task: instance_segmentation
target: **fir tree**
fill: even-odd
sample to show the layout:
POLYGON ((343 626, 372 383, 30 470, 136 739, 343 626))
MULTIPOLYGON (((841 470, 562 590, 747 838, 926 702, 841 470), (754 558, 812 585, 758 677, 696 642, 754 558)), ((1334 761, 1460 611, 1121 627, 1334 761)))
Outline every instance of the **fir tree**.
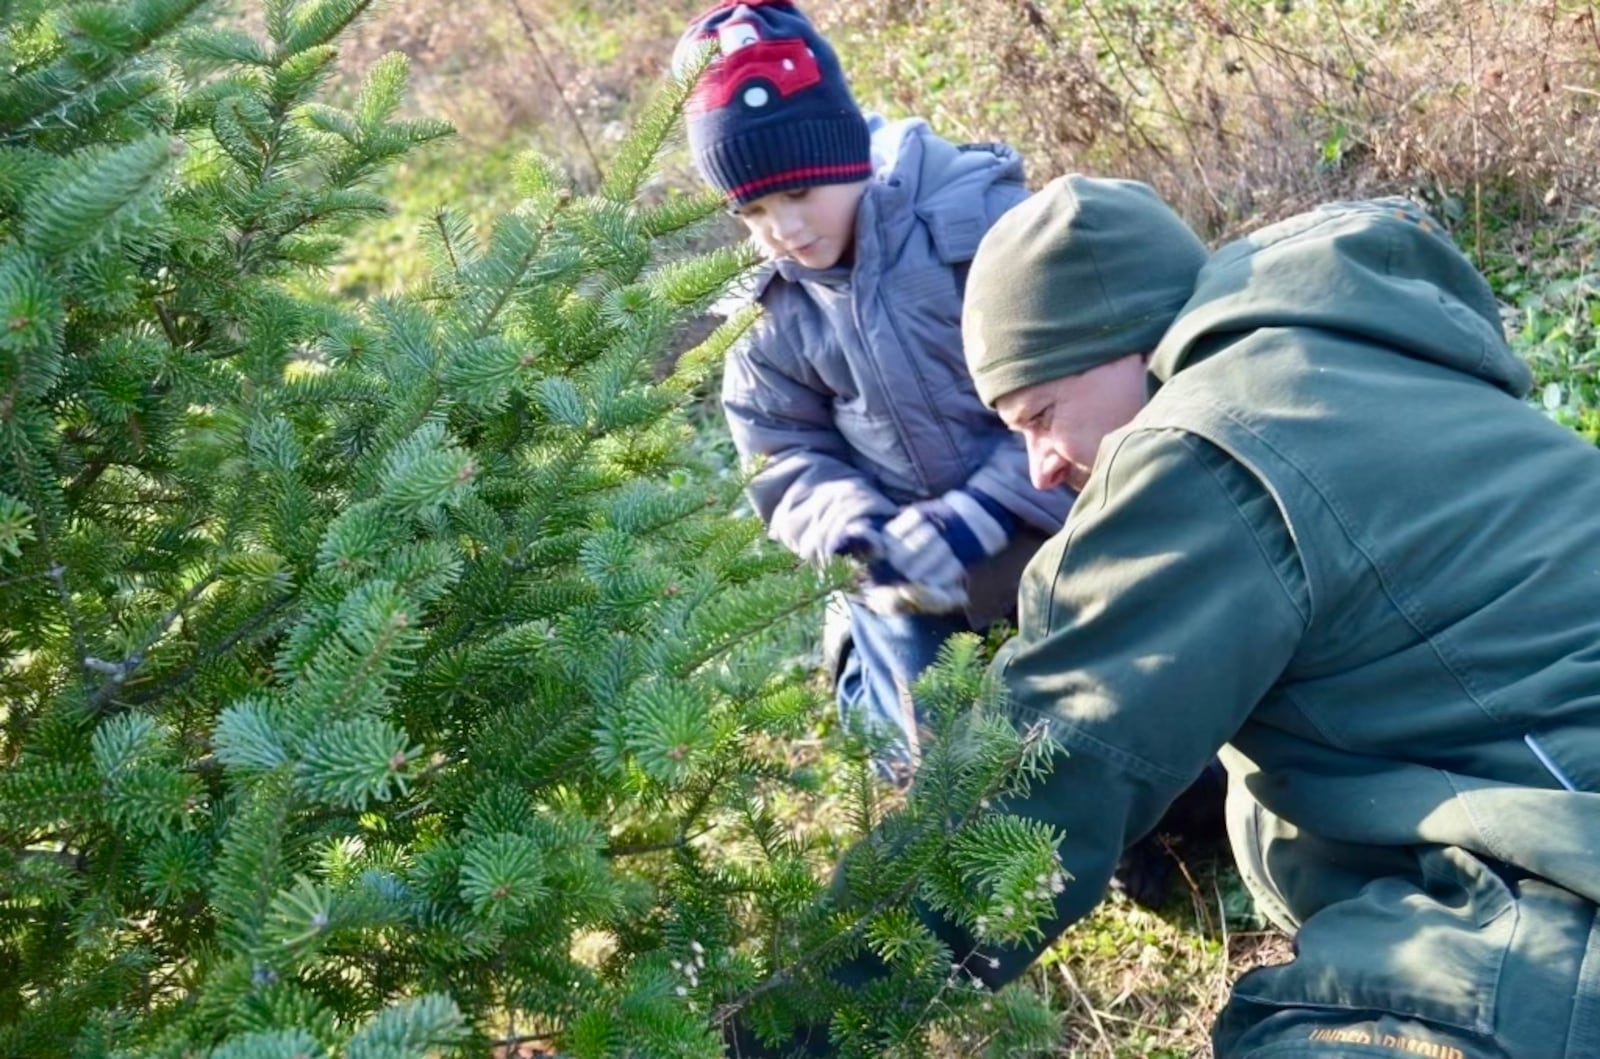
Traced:
POLYGON ((0 6, 0 52, 13 75, 0 92, 0 1054, 227 1057, 485 1055, 492 1041, 546 1040, 571 1057, 718 1055, 730 1019, 774 1040, 825 1010, 844 1054, 917 1047, 932 1032, 975 1033, 1010 1051, 1049 1042, 1052 1020, 1029 996, 979 997, 908 908, 916 897, 998 940, 1027 932, 1058 884, 1054 837, 984 809, 1040 769, 1050 743, 1007 724, 984 683, 976 642, 962 641, 928 687, 940 731, 911 800, 889 813, 859 754, 850 766, 858 846, 832 900, 821 900, 832 838, 797 829, 784 806, 817 786, 785 746, 814 727, 822 696, 775 634, 816 618, 818 600, 846 574, 797 570, 736 507, 739 482, 696 458, 687 410, 751 314, 736 315, 656 385, 651 372, 677 331, 752 263, 739 249, 685 258, 681 240, 717 203, 683 195, 647 205, 640 191, 675 123, 687 86, 667 85, 588 198, 537 157, 523 166, 523 203, 481 235, 448 207, 430 225, 435 274, 426 289, 360 306, 333 302, 314 282, 358 221, 385 208, 373 184, 388 163, 449 130, 396 117, 407 71, 399 56, 380 61, 347 107, 318 101, 338 37, 368 0, 266 0, 263 37, 208 22, 200 0, 27 1, 0 6), (828 971, 870 949, 891 973, 859 996, 832 983, 828 971))

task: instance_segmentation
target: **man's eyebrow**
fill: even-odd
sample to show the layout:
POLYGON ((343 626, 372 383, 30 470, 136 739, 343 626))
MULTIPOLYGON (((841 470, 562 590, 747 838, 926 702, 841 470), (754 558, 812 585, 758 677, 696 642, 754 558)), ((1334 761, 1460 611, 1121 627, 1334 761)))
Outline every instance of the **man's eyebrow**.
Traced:
POLYGON ((1011 405, 1009 420, 1014 423, 1023 423, 1038 415, 1042 408, 1041 403, 1032 397, 1019 400, 1011 405))

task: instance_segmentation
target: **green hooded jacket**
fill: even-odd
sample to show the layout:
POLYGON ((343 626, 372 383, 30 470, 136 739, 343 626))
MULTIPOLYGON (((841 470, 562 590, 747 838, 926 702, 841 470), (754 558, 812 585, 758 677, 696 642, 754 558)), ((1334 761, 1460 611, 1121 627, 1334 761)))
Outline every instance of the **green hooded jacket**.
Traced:
MULTIPOLYGON (((1397 201, 1335 204, 1266 229, 1213 255, 1149 363, 1153 398, 1129 426, 1109 437, 1066 528, 1035 557, 1021 585, 1019 633, 995 662, 1020 723, 1044 721, 1067 752, 1050 776, 1012 810, 1059 826, 1069 882, 1051 936, 1099 902, 1120 851, 1149 828, 1220 747, 1230 772, 1230 831, 1241 868, 1263 911, 1299 936, 1300 960, 1243 979, 1234 999, 1400 1011, 1479 1034, 1496 1033, 1497 988, 1518 928, 1517 880, 1538 877, 1590 902, 1600 901, 1600 453, 1523 401, 1530 374, 1504 343, 1496 302, 1482 277, 1427 217, 1397 201)), ((1593 1045, 1600 1049, 1600 953, 1579 992, 1593 1045)), ((1035 952, 1003 951, 995 982, 1017 975, 1035 952)))

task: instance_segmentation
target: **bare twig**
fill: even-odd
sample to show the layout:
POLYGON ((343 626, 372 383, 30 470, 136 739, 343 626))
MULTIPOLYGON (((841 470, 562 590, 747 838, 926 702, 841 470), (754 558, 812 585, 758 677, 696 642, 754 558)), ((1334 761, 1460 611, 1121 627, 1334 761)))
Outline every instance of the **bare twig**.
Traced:
POLYGON ((1084 2, 1082 9, 1093 24, 1102 44, 1117 70, 1120 77, 1135 96, 1142 96, 1146 93, 1131 76, 1112 38, 1101 21, 1092 3, 1084 2))
POLYGON ((532 23, 520 0, 508 0, 515 13, 525 37, 537 60, 551 84, 570 122, 577 133, 596 175, 597 183, 604 183, 604 171, 597 154, 575 110, 567 98, 564 87, 540 45, 532 23))
POLYGON ((54 561, 48 570, 48 575, 54 584, 73 639, 75 654, 78 661, 78 672, 84 695, 89 696, 88 674, 89 670, 87 648, 82 632, 80 619, 65 580, 66 569, 59 563, 54 561))
POLYGON ((1211 881, 1217 907, 1218 923, 1220 927, 1221 941, 1221 953, 1225 973, 1230 947, 1230 933, 1225 900, 1217 880, 1214 876, 1211 881))
POLYGON ((1017 0, 1030 26, 1040 33, 1053 46, 1060 45, 1060 37, 1036 3, 1031 0, 1017 0))
POLYGON ((213 573, 197 583, 159 619, 137 649, 118 663, 105 663, 95 659, 84 659, 87 665, 105 674, 107 678, 89 700, 89 709, 97 712, 125 685, 126 679, 145 662, 148 652, 178 619, 186 608, 217 580, 218 575, 213 573))
MULTIPOLYGON (((1140 59, 1172 109, 1177 120, 1177 124, 1189 148, 1192 167, 1220 219, 1228 214, 1227 207, 1215 189, 1204 164, 1203 154, 1195 137, 1192 125, 1184 113, 1175 95, 1160 72, 1162 64, 1139 39, 1136 26, 1129 37, 1138 53, 1140 59)), ((1084 7, 1087 11, 1090 6, 1086 1, 1084 7)), ((1137 17, 1130 13, 1130 19, 1137 17)))
POLYGON ((448 230, 444 222, 444 211, 442 207, 433 213, 433 223, 439 234, 441 244, 444 248, 450 262, 451 270, 455 272, 459 272, 461 265, 456 253, 455 247, 450 238, 448 230))
POLYGON ((708 827, 692 835, 685 834, 672 839, 654 843, 625 844, 609 846, 602 852, 605 857, 613 860, 627 857, 644 855, 657 852, 663 852, 683 848, 695 839, 708 833, 712 829, 708 827))
POLYGON ((490 1042, 492 1048, 496 1050, 495 1054, 509 1057, 516 1056, 522 1045, 540 1043, 552 1040, 557 1036, 553 1031, 535 1034, 513 1034, 490 1042))
POLYGON ((1087 1013, 1102 1047, 1108 1055, 1115 1053, 1115 1049, 1098 1010, 1081 986, 1073 972, 1068 961, 1062 960, 1056 964, 1060 969, 1063 979, 1075 997, 1087 1013))
MULTIPOLYGON (((1135 98, 1146 96, 1146 90, 1134 80, 1124 63, 1118 47, 1096 12, 1092 3, 1086 1, 1081 8, 1092 23, 1103 47, 1115 66, 1121 79, 1135 98)), ((1172 164, 1171 154, 1148 133, 1143 122, 1134 117, 1130 110, 1127 125, 1128 130, 1136 135, 1145 148, 1168 165, 1172 164)))
POLYGON ((176 322, 165 302, 158 298, 154 302, 154 306, 166 337, 170 345, 175 349, 181 348, 181 344, 177 329, 176 322))
POLYGON ((1481 85, 1477 62, 1476 38, 1472 20, 1470 14, 1464 19, 1468 54, 1468 75, 1470 81, 1473 195, 1474 203, 1474 230, 1475 234, 1473 252, 1475 263, 1480 270, 1484 267, 1484 232, 1482 192, 1482 159, 1481 136, 1482 124, 1480 100, 1481 85))
POLYGON ((186 683, 195 676, 201 665, 223 654, 240 641, 252 635, 268 624, 272 618, 292 601, 293 596, 283 596, 272 602, 237 629, 181 669, 148 686, 137 688, 137 695, 130 695, 128 702, 133 703, 147 702, 186 683))
POLYGON ((1214 925, 1210 922, 1209 909, 1204 902, 1200 889, 1186 862, 1178 853, 1176 847, 1166 835, 1160 835, 1157 840, 1168 856, 1172 858, 1188 887, 1203 931, 1209 934, 1212 930, 1214 925))

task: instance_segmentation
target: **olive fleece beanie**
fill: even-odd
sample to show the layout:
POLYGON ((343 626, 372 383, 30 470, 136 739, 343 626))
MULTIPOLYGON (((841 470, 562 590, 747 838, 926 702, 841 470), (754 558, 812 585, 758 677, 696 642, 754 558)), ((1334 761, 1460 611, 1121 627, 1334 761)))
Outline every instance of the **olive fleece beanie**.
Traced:
POLYGON ((983 239, 970 268, 963 310, 964 352, 980 398, 992 408, 1001 396, 1037 384, 1080 373, 1130 354, 1151 352, 1189 298, 1208 251, 1193 232, 1146 183, 1070 175, 1058 178, 1001 217, 983 239))

